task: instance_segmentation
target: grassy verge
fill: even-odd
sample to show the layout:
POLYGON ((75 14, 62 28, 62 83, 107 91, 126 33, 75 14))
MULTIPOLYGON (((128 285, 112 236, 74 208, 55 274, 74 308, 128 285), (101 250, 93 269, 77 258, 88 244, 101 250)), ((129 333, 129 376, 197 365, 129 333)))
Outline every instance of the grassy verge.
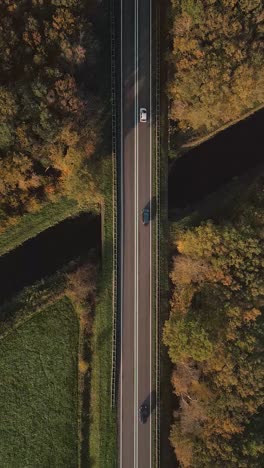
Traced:
POLYGON ((165 56, 164 51, 168 50, 168 37, 167 30, 169 23, 170 6, 168 1, 162 6, 160 14, 161 30, 160 29, 161 38, 161 110, 160 133, 161 137, 160 148, 160 202, 161 206, 160 225, 160 260, 159 271, 160 293, 159 329, 160 351, 160 453, 159 466, 164 467, 171 468, 176 466, 174 454, 169 442, 170 426, 172 422, 172 411, 174 399, 170 382, 171 370, 171 366, 167 351, 162 342, 162 331, 164 322, 168 317, 169 312, 168 307, 169 294, 168 273, 168 241, 169 237, 168 220, 168 168, 169 146, 168 109, 168 99, 165 90, 166 90, 168 73, 166 61, 162 59, 165 56))
POLYGON ((69 217, 77 215, 82 210, 75 200, 63 198, 55 203, 48 203, 36 213, 28 214, 24 215, 19 223, 7 229, 4 233, 0 234, 0 256, 10 251, 20 245, 27 240, 34 237, 41 232, 51 227, 69 217))
POLYGON ((100 155, 98 169, 95 174, 97 185, 101 187, 104 203, 102 207, 102 256, 101 271, 99 271, 97 286, 97 301, 93 326, 93 336, 91 345, 92 359, 90 406, 89 459, 88 466, 96 468, 113 468, 117 466, 117 443, 116 410, 111 408, 112 374, 112 349, 113 327, 113 203, 113 164, 111 155, 112 147, 112 127, 111 118, 112 114, 111 97, 111 54, 110 15, 114 3, 109 0, 102 3, 102 19, 100 33, 102 46, 100 80, 104 75, 102 94, 102 99, 106 104, 104 111, 104 133, 103 146, 99 151, 100 155))
POLYGON ((6 467, 21 466, 35 467, 39 466, 74 467, 78 466, 78 351, 79 341, 78 322, 71 302, 65 297, 59 300, 11 331, 0 343, 0 369, 1 375, 0 398, 5 404, 1 406, 0 415, 0 453, 1 465, 6 467))
POLYGON ((240 122, 246 119, 263 108, 264 107, 263 103, 258 106, 257 107, 252 109, 244 114, 240 117, 232 121, 231 121, 208 134, 194 139, 182 145, 183 150, 184 149, 191 149, 201 144, 217 135, 219 133, 240 122))
MULTIPOLYGON (((168 265, 168 241, 169 237, 168 218, 168 196, 167 192, 168 182, 168 165, 167 124, 167 114, 164 108, 162 113, 161 126, 161 133, 162 137, 161 144, 161 178, 162 182, 161 201, 160 245, 160 292, 161 290, 160 303, 159 332, 160 336, 160 466, 163 467, 171 468, 176 466, 174 454, 169 442, 170 428, 172 421, 172 409, 174 406, 174 398, 170 381, 171 371, 171 364, 165 347, 162 342, 162 335, 163 325, 169 314, 168 304, 169 298, 168 265)), ((166 101, 164 97, 164 106, 166 101)))
POLYGON ((163 182, 161 197, 161 212, 160 235, 160 288, 161 292, 160 301, 160 317, 159 324, 160 346, 160 466, 169 468, 176 467, 174 454, 169 442, 170 428, 172 421, 172 409, 174 406, 174 398, 170 381, 171 375, 171 364, 165 347, 162 342, 162 334, 164 321, 168 319, 169 311, 168 305, 169 297, 168 266, 168 238, 169 240, 167 191, 168 169, 167 160, 168 150, 166 134, 167 136, 167 114, 163 111, 161 123, 162 134, 161 149, 161 179, 163 182))
MULTIPOLYGON (((158 85, 159 75, 158 62, 159 64, 159 21, 156 1, 153 5, 152 22, 152 56, 155 58, 152 62, 152 101, 153 105, 152 118, 152 212, 154 213, 152 225, 152 302, 152 364, 152 388, 156 390, 158 398, 158 388, 157 381, 159 369, 157 338, 158 310, 157 296, 159 292, 156 279, 159 273, 157 269, 157 258, 159 215, 159 184, 160 180, 159 173, 159 141, 157 141, 157 126, 158 122, 157 107, 157 97, 159 89, 158 85)), ((159 415, 159 409, 156 404, 152 412, 152 462, 153 466, 157 467, 157 458, 159 446, 159 433, 157 424, 159 415)), ((156 397, 156 402, 159 403, 156 397)))
POLYGON ((111 407, 111 381, 112 359, 112 286, 113 264, 113 240, 112 185, 112 163, 111 159, 106 159, 103 163, 103 170, 101 176, 101 180, 104 186, 104 195, 105 203, 104 207, 103 238, 102 263, 102 269, 97 290, 98 304, 97 302, 93 329, 92 352, 93 356, 92 361, 91 394, 90 412, 91 416, 90 430, 89 449, 90 459, 89 466, 99 468, 113 468, 116 464, 117 459, 116 436, 116 416, 111 407))
MULTIPOLYGON (((153 296, 154 300, 153 309, 153 353, 152 357, 153 363, 152 383, 157 392, 157 406, 153 412, 154 419, 153 430, 153 466, 164 466, 164 454, 169 446, 168 435, 169 424, 164 417, 164 372, 167 359, 162 343, 162 330, 163 322, 167 318, 168 302, 168 255, 167 250, 168 228, 168 205, 167 198, 168 162, 168 101, 164 92, 167 75, 167 65, 162 60, 165 40, 164 33, 164 11, 161 13, 159 2, 156 2, 153 33, 153 56, 158 58, 153 63, 153 101, 156 107, 156 113, 153 117, 153 152, 153 174, 152 179, 155 220, 153 231, 152 260, 153 268, 153 296), (160 104, 160 110, 158 105, 157 98, 160 104)), ((165 10, 169 5, 165 5, 165 10)))

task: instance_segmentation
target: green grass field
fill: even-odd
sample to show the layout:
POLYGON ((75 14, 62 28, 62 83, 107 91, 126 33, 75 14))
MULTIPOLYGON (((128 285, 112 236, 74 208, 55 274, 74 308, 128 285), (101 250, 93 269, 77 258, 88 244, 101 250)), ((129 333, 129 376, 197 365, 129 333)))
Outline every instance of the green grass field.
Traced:
POLYGON ((77 317, 70 301, 65 297, 45 309, 17 328, 0 341, 0 373, 1 377, 0 396, 0 466, 4 468, 36 468, 40 467, 73 468, 78 466, 79 451, 78 442, 78 365, 79 331, 77 317))

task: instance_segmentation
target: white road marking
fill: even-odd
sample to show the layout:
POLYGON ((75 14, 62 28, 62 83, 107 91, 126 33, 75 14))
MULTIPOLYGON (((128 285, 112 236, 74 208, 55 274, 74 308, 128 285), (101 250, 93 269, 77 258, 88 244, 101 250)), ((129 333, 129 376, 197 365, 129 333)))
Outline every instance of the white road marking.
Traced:
POLYGON ((135 0, 134 9, 135 20, 134 27, 134 70, 135 74, 134 93, 134 117, 135 139, 135 149, 134 147, 135 155, 135 194, 134 192, 135 199, 134 203, 135 215, 134 219, 135 225, 135 262, 134 266, 135 282, 134 286, 135 290, 134 301, 134 468, 137 468, 138 462, 138 447, 137 424, 137 416, 138 397, 137 393, 138 385, 138 355, 137 357, 138 349, 138 275, 138 225, 137 221, 138 217, 138 182, 137 175, 138 157, 137 159, 138 151, 138 128, 137 124, 138 110, 137 92, 138 78, 138 50, 137 46, 138 34, 138 26, 137 19, 138 21, 137 1, 135 0))
MULTIPOLYGON (((122 468, 122 459, 123 449, 122 445, 123 423, 123 388, 122 384, 123 378, 123 364, 122 341, 122 325, 123 303, 123 276, 124 272, 123 257, 123 241, 124 237, 123 228, 123 224, 121 221, 120 237, 121 235, 121 253, 121 287, 120 322, 120 363, 120 445, 119 449, 120 451, 119 460, 120 464, 120 468, 122 468)), ((120 77, 121 81, 120 86, 121 93, 120 100, 121 113, 120 136, 120 162, 121 180, 121 184, 120 191, 121 195, 120 199, 121 203, 121 219, 123 219, 123 0, 120 0, 120 13, 121 19, 120 24, 121 24, 120 28, 121 42, 120 48, 121 58, 121 70, 120 77)))
POLYGON ((138 0, 135 0, 135 231, 136 229, 135 236, 135 351, 135 379, 134 383, 135 415, 134 438, 135 443, 134 450, 135 451, 134 466, 136 468, 138 467, 138 233, 139 235, 138 226, 138 218, 139 214, 138 205, 138 142, 139 139, 138 134, 138 114, 139 110, 138 103, 138 69, 139 65, 138 60, 138 0))
POLYGON ((150 44, 150 64, 149 62, 150 70, 150 108, 149 112, 150 118, 150 464, 150 468, 152 464, 152 411, 151 413, 152 405, 152 397, 151 393, 152 385, 152 0, 148 0, 150 1, 150 16, 149 14, 150 22, 149 26, 150 28, 150 38, 149 36, 150 44))

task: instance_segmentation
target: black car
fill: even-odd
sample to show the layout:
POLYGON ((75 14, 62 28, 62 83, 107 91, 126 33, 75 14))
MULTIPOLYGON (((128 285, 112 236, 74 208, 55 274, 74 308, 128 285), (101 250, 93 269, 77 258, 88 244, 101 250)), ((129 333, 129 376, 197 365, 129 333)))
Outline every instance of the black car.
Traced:
POLYGON ((139 411, 139 419, 141 423, 145 424, 147 421, 149 414, 149 409, 147 404, 144 403, 140 406, 139 411))
POLYGON ((149 224, 150 220, 150 209, 145 207, 142 211, 142 220, 144 225, 145 225, 149 224))

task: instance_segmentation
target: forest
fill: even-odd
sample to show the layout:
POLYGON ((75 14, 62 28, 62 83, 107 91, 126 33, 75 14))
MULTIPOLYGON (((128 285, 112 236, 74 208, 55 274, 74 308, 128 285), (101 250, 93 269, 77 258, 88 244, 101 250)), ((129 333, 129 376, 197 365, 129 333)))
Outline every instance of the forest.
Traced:
POLYGON ((263 355, 264 322, 263 318, 264 294, 263 272, 264 258, 263 242, 264 222, 263 204, 264 198, 262 174, 247 186, 241 188, 244 197, 236 198, 225 214, 217 215, 215 210, 214 218, 198 222, 177 222, 172 230, 170 280, 171 284, 170 317, 165 323, 163 331, 163 341, 167 348, 173 367, 171 381, 177 404, 174 412, 170 440, 181 468, 220 467, 256 468, 264 465, 263 422, 263 404, 264 400, 263 383, 264 376, 263 355))
POLYGON ((254 110, 264 104, 264 12, 262 0, 171 0, 170 27, 170 50, 168 54, 169 72, 168 94, 170 101, 170 118, 172 122, 172 128, 187 140, 191 137, 200 137, 208 134, 254 110))
POLYGON ((0 232, 4 231, 8 226, 16 224, 24 213, 35 213, 46 203, 50 201, 55 202, 63 196, 82 202, 98 202, 100 197, 96 190, 92 176, 91 162, 96 146, 100 140, 100 99, 94 90, 93 84, 96 74, 96 55, 99 50, 99 43, 95 36, 92 22, 94 3, 87 0, 2 0, 0 7, 0 198, 0 232))

